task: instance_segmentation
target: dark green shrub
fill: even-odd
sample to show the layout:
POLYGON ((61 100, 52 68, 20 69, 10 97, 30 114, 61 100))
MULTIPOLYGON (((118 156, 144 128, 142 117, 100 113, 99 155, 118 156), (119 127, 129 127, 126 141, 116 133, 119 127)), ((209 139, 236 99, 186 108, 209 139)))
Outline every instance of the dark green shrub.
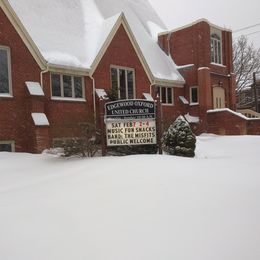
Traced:
POLYGON ((174 155, 186 157, 194 157, 195 155, 196 141, 196 136, 193 134, 191 129, 188 123, 184 118, 183 116, 179 116, 173 124, 171 124, 167 131, 163 134, 162 141, 164 151, 165 151, 171 155, 174 155))

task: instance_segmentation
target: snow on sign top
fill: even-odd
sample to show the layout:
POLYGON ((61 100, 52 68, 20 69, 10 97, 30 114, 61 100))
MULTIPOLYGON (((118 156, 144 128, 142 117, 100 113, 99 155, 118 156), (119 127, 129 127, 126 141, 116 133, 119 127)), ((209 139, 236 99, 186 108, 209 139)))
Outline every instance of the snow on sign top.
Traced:
POLYGON ((17 15, 32 39, 45 59, 49 64, 67 66, 90 70, 97 56, 109 35, 123 13, 127 21, 145 60, 152 74, 155 79, 174 81, 183 85, 184 80, 177 70, 174 62, 158 47, 156 36, 158 32, 167 30, 165 26, 151 6, 148 0, 57 0, 53 1, 49 0, 40 1, 36 0, 8 0, 12 8, 17 15))

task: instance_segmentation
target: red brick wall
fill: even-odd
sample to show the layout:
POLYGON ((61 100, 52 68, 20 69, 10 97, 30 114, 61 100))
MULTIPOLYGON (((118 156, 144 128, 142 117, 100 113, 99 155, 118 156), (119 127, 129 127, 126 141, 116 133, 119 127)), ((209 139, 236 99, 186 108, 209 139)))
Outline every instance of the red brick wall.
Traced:
POLYGON ((162 118, 163 126, 164 128, 168 127, 171 123, 173 123, 178 116, 186 114, 185 106, 183 106, 183 105, 179 99, 179 96, 183 96, 185 94, 183 93, 184 89, 182 88, 174 88, 174 105, 162 105, 162 118))
POLYGON ((104 55, 98 66, 95 71, 93 77, 95 78, 96 88, 100 88, 107 89, 111 88, 110 69, 110 65, 115 65, 125 67, 133 68, 135 71, 135 80, 136 94, 136 98, 143 98, 142 93, 147 92, 145 93, 150 93, 150 82, 148 77, 142 65, 126 32, 123 26, 121 25, 104 55))
MULTIPOLYGON (((110 70, 110 66, 113 65, 132 68, 135 70, 135 76, 136 98, 144 98, 142 93, 150 93, 150 82, 148 77, 141 63, 123 26, 121 25, 119 29, 104 55, 97 68, 93 76, 95 78, 96 88, 100 88, 107 89, 111 88, 110 70)), ((164 122, 172 122, 180 114, 182 110, 181 105, 178 98, 180 95, 184 96, 184 88, 174 88, 174 106, 163 106, 163 114, 164 122)), ((154 85, 152 88, 154 89, 154 85)))
POLYGON ((193 64, 198 67, 203 67, 207 66, 210 62, 210 29, 209 25, 205 22, 200 22, 190 27, 171 33, 170 42, 170 51, 172 56, 174 60, 178 65, 193 64))
POLYGON ((79 134, 79 124, 87 122, 94 122, 93 109, 93 89, 92 80, 88 77, 84 77, 85 87, 86 102, 73 101, 55 100, 51 99, 50 73, 46 73, 44 76, 44 81, 43 86, 46 98, 45 107, 45 112, 50 123, 50 135, 51 143, 53 138, 64 138, 76 136, 79 134))
POLYGON ((246 120, 227 111, 223 111, 223 112, 212 113, 208 113, 207 116, 207 132, 222 135, 243 135, 247 134, 247 120, 246 120))
POLYGON ((212 113, 208 113, 207 116, 207 132, 210 133, 218 134, 223 135, 260 135, 260 118, 259 120, 249 119, 245 119, 239 116, 227 111, 222 111, 220 112, 212 113))
POLYGON ((16 31, 4 13, 0 8, 0 45, 6 46, 10 47, 11 55, 12 89, 14 98, 0 98, 0 140, 15 140, 16 152, 26 151, 28 152, 32 151, 32 142, 30 130, 31 126, 30 114, 28 112, 28 95, 25 84, 25 81, 40 81, 40 69, 33 57, 16 31))
POLYGON ((247 123, 247 134, 250 135, 260 135, 260 120, 249 120, 247 123))

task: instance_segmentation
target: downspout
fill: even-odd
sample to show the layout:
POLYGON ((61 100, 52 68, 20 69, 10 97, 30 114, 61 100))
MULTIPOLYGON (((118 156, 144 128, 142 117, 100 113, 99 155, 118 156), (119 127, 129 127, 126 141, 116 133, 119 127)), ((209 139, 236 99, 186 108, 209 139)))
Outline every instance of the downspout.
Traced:
POLYGON ((40 72, 40 84, 43 90, 43 74, 47 73, 48 71, 49 73, 49 69, 48 65, 47 65, 45 70, 44 70, 40 72))
POLYGON ((94 77, 90 74, 89 76, 91 79, 93 83, 92 86, 93 90, 92 88, 93 94, 93 102, 94 116, 94 122, 96 126, 97 121, 96 123, 97 119, 96 121, 96 102, 95 89, 96 91, 95 81, 94 77))
MULTIPOLYGON (((157 85, 154 80, 150 85, 150 94, 153 98, 152 87, 157 85)), ((155 96, 155 98, 156 98, 156 97, 155 96)))

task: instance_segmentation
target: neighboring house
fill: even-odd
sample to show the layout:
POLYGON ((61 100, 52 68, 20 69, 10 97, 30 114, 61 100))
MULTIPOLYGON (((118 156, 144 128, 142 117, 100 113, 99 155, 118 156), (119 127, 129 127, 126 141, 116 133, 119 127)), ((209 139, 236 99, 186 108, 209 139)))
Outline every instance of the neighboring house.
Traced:
MULTIPOLYGON (((103 93, 112 88, 118 89, 118 99, 146 98, 148 94, 154 97, 160 93, 163 110, 163 119, 166 125, 181 114, 185 115, 196 133, 211 131, 218 133, 220 129, 210 123, 217 114, 207 110, 218 108, 235 109, 235 79, 232 66, 232 36, 230 31, 211 24, 204 19, 179 29, 169 32, 148 2, 144 0, 131 1, 111 0, 64 0, 46 1, 30 0, 0 0, 0 151, 40 152, 63 139, 78 136, 77 127, 84 122, 98 122, 98 93, 103 93)), ((245 133, 239 128, 225 133, 245 133)))
POLYGON ((260 84, 258 83, 255 88, 253 84, 253 86, 242 89, 238 94, 237 92, 237 109, 240 111, 247 110, 247 111, 251 110, 251 115, 250 113, 247 115, 251 117, 254 113, 255 112, 259 114, 258 116, 260 116, 260 84), (255 97, 256 95, 257 99, 255 97))

